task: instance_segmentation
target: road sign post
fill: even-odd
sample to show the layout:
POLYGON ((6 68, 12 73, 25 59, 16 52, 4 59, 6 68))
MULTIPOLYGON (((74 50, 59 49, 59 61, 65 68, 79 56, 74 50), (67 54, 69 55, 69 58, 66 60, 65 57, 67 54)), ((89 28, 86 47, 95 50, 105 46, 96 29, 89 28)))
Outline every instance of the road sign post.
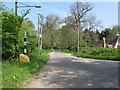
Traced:
POLYGON ((24 52, 22 53, 27 54, 27 46, 26 42, 27 38, 26 35, 26 31, 24 34, 24 52))

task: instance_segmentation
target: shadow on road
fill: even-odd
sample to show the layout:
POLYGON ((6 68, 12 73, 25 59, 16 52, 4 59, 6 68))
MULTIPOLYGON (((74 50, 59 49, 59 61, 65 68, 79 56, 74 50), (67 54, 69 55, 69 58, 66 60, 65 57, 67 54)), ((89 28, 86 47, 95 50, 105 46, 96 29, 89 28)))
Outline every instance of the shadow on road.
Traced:
MULTIPOLYGON (((44 85, 44 87, 51 88, 118 88, 118 64, 119 63, 115 62, 97 61, 85 59, 77 58, 72 56, 68 54, 66 54, 58 51, 56 52, 51 53, 51 57, 48 63, 45 68, 41 71, 38 77, 38 81, 44 85)), ((36 84, 35 82, 34 86, 36 84)))

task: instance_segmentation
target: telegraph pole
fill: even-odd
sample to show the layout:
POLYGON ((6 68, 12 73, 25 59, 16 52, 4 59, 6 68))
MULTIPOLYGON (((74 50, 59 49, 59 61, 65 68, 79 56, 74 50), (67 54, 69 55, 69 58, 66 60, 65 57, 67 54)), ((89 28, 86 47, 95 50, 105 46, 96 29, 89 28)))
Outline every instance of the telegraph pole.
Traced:
POLYGON ((79 25, 80 25, 78 20, 78 28, 77 26, 78 32, 78 49, 77 47, 78 51, 77 49, 78 53, 80 49, 79 50, 80 46, 80 30, 79 25))
POLYGON ((40 18, 38 13, 38 50, 40 47, 40 18))
POLYGON ((38 47, 41 51, 42 49, 42 23, 43 19, 42 14, 41 16, 38 12, 38 47))
POLYGON ((80 47, 80 14, 78 2, 77 3, 77 16, 78 14, 77 20, 77 24, 78 36, 78 45, 77 50, 79 53, 80 47))
POLYGON ((17 12, 18 4, 18 0, 15 0, 15 14, 17 17, 17 12))

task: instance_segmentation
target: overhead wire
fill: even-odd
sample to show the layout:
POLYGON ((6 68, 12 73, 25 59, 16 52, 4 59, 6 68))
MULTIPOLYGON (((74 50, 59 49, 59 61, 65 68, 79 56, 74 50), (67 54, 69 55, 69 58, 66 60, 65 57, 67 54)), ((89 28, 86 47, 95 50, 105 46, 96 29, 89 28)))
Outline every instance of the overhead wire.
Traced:
POLYGON ((19 3, 26 6, 30 6, 29 5, 19 2, 17 3, 19 3))

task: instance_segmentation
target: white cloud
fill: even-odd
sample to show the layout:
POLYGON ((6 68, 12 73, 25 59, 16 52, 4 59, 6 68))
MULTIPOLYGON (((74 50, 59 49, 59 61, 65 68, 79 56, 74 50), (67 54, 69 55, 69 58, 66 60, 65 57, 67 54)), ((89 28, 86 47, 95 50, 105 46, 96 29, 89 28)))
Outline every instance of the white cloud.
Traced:
POLYGON ((49 9, 49 11, 52 11, 52 14, 54 12, 65 17, 67 16, 67 13, 53 8, 46 6, 42 4, 42 7, 49 9))

